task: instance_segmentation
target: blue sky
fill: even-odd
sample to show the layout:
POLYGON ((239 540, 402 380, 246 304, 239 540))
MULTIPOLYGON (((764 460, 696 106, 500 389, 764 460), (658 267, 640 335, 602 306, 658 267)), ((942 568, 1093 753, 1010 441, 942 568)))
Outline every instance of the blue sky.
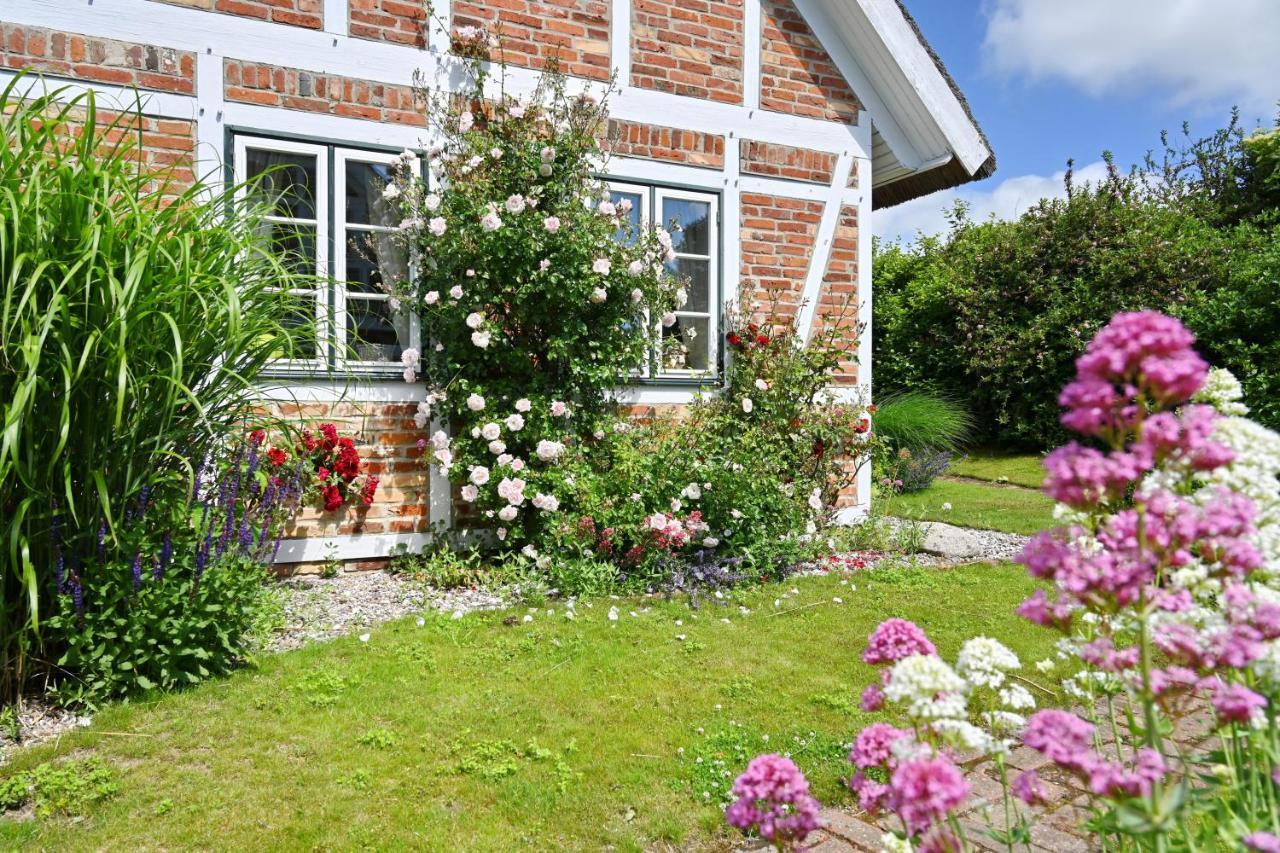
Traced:
POLYGON ((1205 135, 1224 124, 1231 105, 1239 105, 1246 127, 1273 121, 1280 98, 1280 0, 905 0, 908 7, 958 83, 996 151, 998 170, 991 179, 878 212, 873 227, 880 237, 909 237, 919 229, 933 234, 946 226, 941 211, 958 197, 968 200, 977 215, 1015 216, 1040 197, 1061 193, 1061 174, 1069 157, 1084 180, 1102 174, 1101 151, 1111 150, 1122 167, 1140 161, 1148 150, 1159 147, 1159 130, 1180 131, 1183 121, 1190 121, 1193 135, 1205 135))

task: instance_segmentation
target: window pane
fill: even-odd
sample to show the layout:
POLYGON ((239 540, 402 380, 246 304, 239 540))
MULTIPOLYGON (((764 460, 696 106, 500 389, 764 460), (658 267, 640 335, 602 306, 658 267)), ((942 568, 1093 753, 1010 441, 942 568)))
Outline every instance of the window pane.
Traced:
POLYGON ((623 240, 629 245, 635 243, 641 221, 642 196, 638 193, 614 190, 610 192, 611 201, 616 205, 625 200, 631 202, 631 207, 626 216, 631 224, 631 228, 619 227, 614 239, 623 240), (628 230, 631 236, 628 238, 628 230))
POLYGON ((663 328, 663 367, 668 370, 687 370, 702 371, 708 368, 709 333, 709 319, 678 316, 675 324, 668 328, 663 328))
POLYGON ((358 361, 381 362, 394 362, 399 360, 403 347, 409 336, 409 322, 406 316, 392 312, 387 300, 376 300, 362 299, 352 295, 347 299, 347 329, 348 345, 352 350, 351 357, 358 361))
POLYGON ((289 302, 288 316, 284 323, 287 334, 279 340, 278 349, 272 354, 274 358, 283 359, 308 360, 316 358, 318 353, 317 336, 316 302, 314 295, 305 295, 278 293, 278 297, 289 302))
POLYGON ((317 271, 316 258, 316 235, 314 226, 285 223, 264 223, 262 227, 266 230, 265 237, 268 241, 270 250, 280 256, 281 260, 296 274, 315 277, 317 271))
POLYGON ((710 231, 712 224, 709 219, 711 206, 709 202, 673 198, 664 198, 663 205, 662 225, 670 230, 676 252, 704 255, 710 255, 710 231))
POLYGON ((291 218, 312 220, 316 218, 315 192, 317 169, 316 159, 314 155, 249 148, 247 152, 246 173, 250 180, 258 179, 256 195, 261 196, 262 200, 273 204, 275 215, 291 218))
POLYGON ((348 233, 347 239, 345 273, 348 290, 365 293, 383 293, 400 281, 408 280, 407 248, 390 233, 353 231, 348 233))
POLYGON ((664 265, 669 273, 683 280, 688 296, 688 302, 681 309, 692 312, 708 312, 710 300, 710 261, 706 260, 681 257, 664 265))
POLYGON ((397 225, 402 219, 398 205, 383 200, 382 193, 384 188, 391 180, 391 168, 389 164, 360 162, 347 160, 345 168, 345 201, 346 221, 350 223, 388 226, 397 225))

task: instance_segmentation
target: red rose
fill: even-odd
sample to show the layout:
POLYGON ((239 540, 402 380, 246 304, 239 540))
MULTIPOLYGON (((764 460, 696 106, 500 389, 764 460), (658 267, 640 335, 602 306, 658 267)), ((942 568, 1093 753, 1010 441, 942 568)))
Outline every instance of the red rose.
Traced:
POLYGON ((741 345, 742 341, 741 337, 735 333, 728 333, 727 340, 730 345, 736 347, 741 345))
POLYGON ((759 326, 753 322, 748 325, 748 330, 753 334, 759 331, 759 326))
POLYGON ((372 505, 375 493, 379 484, 379 479, 376 477, 370 477, 363 486, 361 494, 363 504, 367 506, 372 505))
POLYGON ((770 341, 769 337, 765 335, 761 334, 755 338, 757 344, 763 346, 768 345, 770 341))
POLYGON ((316 471, 317 477, 320 481, 325 481, 328 479, 330 472, 328 468, 322 466, 316 471))
POLYGON ((249 440, 252 446, 256 447, 261 445, 265 439, 266 435, 265 430, 261 429, 256 429, 249 433, 249 440))
POLYGON ((326 511, 334 511, 341 507, 343 503, 343 497, 338 487, 334 485, 329 485, 323 491, 324 507, 326 511))
POLYGON ((267 457, 270 464, 275 467, 281 467, 287 460, 287 455, 282 449, 272 447, 267 453, 267 457))
POLYGON ((874 413, 876 410, 876 405, 871 404, 866 407, 867 413, 874 413))

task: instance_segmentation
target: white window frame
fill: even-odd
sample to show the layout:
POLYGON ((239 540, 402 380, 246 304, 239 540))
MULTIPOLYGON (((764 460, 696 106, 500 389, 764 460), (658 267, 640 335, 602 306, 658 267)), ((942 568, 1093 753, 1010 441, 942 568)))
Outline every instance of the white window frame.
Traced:
MULTIPOLYGON (((605 183, 611 192, 626 193, 638 196, 640 200, 639 209, 639 221, 641 230, 652 227, 651 214, 651 202, 652 186, 620 181, 609 181, 605 183)), ((639 379, 650 379, 653 375, 654 350, 651 346, 646 349, 645 357, 641 368, 632 374, 639 379)), ((650 318, 646 308, 644 320, 647 329, 651 326, 650 318)))
POLYGON ((717 194, 662 187, 654 187, 654 224, 666 228, 669 222, 662 218, 663 202, 667 199, 680 199, 709 204, 708 216, 711 230, 708 236, 708 254, 704 256, 689 252, 678 252, 676 256, 708 261, 708 293, 707 312, 687 311, 680 307, 675 310, 676 316, 707 320, 707 369, 667 369, 659 363, 657 373, 658 378, 675 378, 680 379, 713 377, 718 374, 721 318, 719 263, 720 238, 719 199, 717 194))
POLYGON ((331 340, 329 321, 328 251, 329 243, 328 149, 325 145, 257 136, 237 134, 234 138, 234 173, 238 196, 246 198, 247 162, 249 150, 313 155, 316 159, 314 201, 316 220, 311 221, 271 215, 263 218, 270 223, 310 225, 315 226, 316 284, 314 288, 292 289, 287 292, 293 295, 313 295, 316 307, 316 353, 313 359, 277 359, 270 362, 271 370, 294 374, 310 374, 328 369, 331 340))
MULTIPOLYGON (((334 269, 344 276, 347 268, 348 226, 345 207, 346 195, 346 166, 348 162, 391 164, 400 155, 335 146, 333 163, 335 190, 333 211, 334 227, 334 269)), ((402 370, 402 362, 362 361, 348 358, 347 323, 348 291, 345 278, 335 274, 333 278, 334 306, 334 332, 331 339, 335 349, 334 359, 337 371, 358 374, 381 374, 402 370)), ((410 314, 409 338, 404 348, 421 350, 420 320, 416 314, 410 314)), ((379 231, 386 233, 395 232, 398 228, 360 225, 353 229, 358 232, 379 231)), ((416 158, 411 166, 415 175, 420 175, 420 161, 416 158)), ((388 296, 371 295, 367 301, 387 301, 388 296)), ((411 257, 407 267, 412 275, 413 265, 411 257)))

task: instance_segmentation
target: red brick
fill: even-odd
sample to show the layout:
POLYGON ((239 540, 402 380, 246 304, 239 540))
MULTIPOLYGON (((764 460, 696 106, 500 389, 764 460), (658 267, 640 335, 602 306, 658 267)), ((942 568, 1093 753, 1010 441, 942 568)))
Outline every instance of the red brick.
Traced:
POLYGON ((847 123, 856 123, 860 106, 859 100, 790 0, 762 0, 761 90, 760 101, 762 108, 772 111, 847 123))

